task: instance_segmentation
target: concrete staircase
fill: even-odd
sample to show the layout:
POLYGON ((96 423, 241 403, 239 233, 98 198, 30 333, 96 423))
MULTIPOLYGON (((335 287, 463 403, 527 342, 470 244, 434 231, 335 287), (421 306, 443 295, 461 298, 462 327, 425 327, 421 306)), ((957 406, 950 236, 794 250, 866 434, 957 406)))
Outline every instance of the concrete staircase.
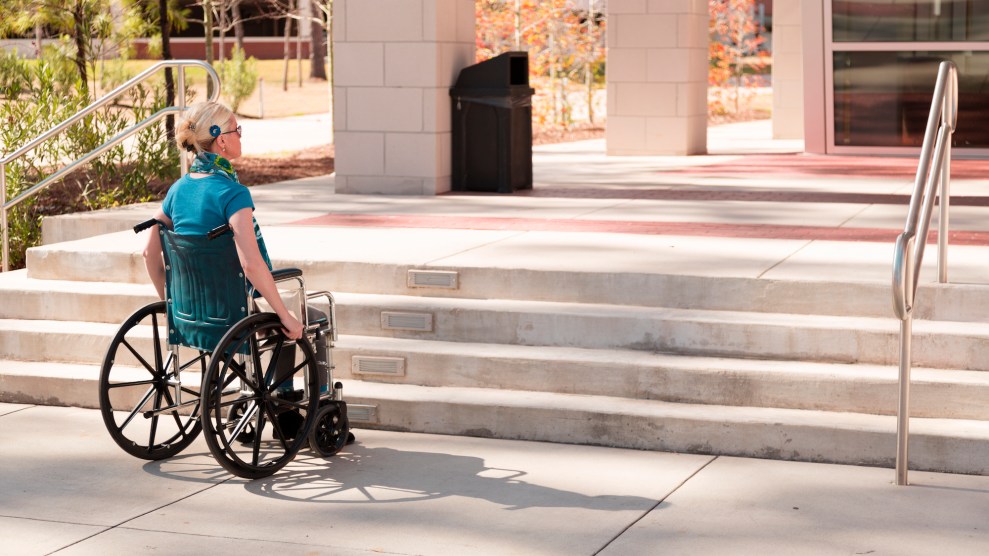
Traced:
MULTIPOLYGON (((396 256, 364 257, 333 256, 333 242, 382 232, 277 226, 265 231, 271 253, 287 255, 274 264, 303 268, 309 288, 335 291, 341 335, 334 358, 348 401, 374 406, 356 426, 402 430, 627 447, 644 449, 893 466, 899 329, 891 309, 888 283, 780 280, 735 276, 676 275, 609 268, 598 271, 518 265, 429 263, 396 256)), ((0 274, 0 401, 96 407, 99 360, 121 320, 154 297, 144 275, 139 237, 123 232, 35 248, 28 252, 28 270, 0 274)), ((989 289, 972 285, 922 286, 915 324, 911 461, 912 469, 989 474, 989 369, 989 289)))

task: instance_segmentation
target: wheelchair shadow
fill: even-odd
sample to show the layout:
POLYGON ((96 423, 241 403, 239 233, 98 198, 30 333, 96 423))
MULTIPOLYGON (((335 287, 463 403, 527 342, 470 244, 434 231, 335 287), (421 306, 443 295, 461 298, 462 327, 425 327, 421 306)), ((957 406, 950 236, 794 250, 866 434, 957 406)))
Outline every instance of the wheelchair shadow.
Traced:
MULTIPOLYGON (((541 507, 583 508, 609 511, 652 506, 656 500, 635 496, 607 495, 592 496, 524 481, 525 471, 487 467, 482 458, 430 452, 406 451, 382 447, 370 448, 354 443, 332 458, 324 459, 302 452, 291 465, 271 477, 245 483, 245 490, 266 497, 309 503, 338 504, 389 504, 458 496, 486 500, 512 510, 541 507)), ((590 484, 597 478, 592 471, 588 471, 588 478, 581 483, 590 484)))

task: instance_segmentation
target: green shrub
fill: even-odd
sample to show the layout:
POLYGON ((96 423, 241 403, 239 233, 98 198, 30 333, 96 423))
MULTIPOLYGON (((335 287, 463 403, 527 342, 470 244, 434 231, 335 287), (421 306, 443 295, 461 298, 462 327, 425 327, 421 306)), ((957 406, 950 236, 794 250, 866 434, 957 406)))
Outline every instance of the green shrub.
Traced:
POLYGON ((230 60, 218 62, 216 69, 221 82, 222 95, 227 99, 231 109, 236 113, 241 103, 253 93, 257 85, 258 79, 257 63, 253 57, 245 59, 244 52, 238 47, 234 47, 230 60))

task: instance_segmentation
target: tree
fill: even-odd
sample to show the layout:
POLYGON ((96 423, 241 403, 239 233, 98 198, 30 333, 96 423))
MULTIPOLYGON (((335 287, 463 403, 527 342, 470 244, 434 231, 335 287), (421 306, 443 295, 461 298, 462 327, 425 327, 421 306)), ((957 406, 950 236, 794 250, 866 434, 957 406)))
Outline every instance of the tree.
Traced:
MULTIPOLYGON (((755 0, 709 0, 710 15, 709 28, 710 35, 709 48, 710 67, 709 76, 709 84, 723 89, 727 87, 732 91, 733 113, 739 114, 740 89, 745 80, 746 68, 757 70, 765 67, 769 59, 769 53, 759 47, 765 42, 764 30, 759 22, 755 19, 755 0)), ((725 109, 722 103, 719 109, 725 109)))
POLYGON ((110 48, 115 48, 125 44, 126 38, 115 32, 115 27, 111 13, 109 0, 5 0, 3 9, 7 11, 0 19, 0 38, 30 31, 36 32, 39 27, 46 27, 65 38, 64 45, 69 51, 80 79, 80 93, 89 97, 89 79, 91 74, 95 77, 95 72, 89 72, 94 61, 110 48))
POLYGON ((477 28, 476 51, 478 60, 484 60, 510 50, 523 50, 529 53, 530 75, 549 77, 550 103, 549 118, 545 117, 541 106, 534 105, 534 116, 538 121, 545 120, 556 125, 568 126, 571 122, 569 99, 567 92, 569 82, 582 79, 588 89, 589 117, 593 119, 592 104, 594 73, 603 61, 603 49, 599 48, 603 34, 605 22, 603 14, 594 10, 597 3, 589 1, 587 10, 580 8, 571 0, 480 0, 476 5, 477 28))

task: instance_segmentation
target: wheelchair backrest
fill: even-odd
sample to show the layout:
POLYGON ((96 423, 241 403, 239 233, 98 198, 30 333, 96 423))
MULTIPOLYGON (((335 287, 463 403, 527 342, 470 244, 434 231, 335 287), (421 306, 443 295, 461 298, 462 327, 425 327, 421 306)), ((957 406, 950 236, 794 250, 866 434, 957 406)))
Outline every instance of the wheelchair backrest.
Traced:
POLYGON ((246 280, 236 250, 232 233, 228 232, 211 240, 204 236, 177 235, 160 224, 157 229, 160 235, 166 271, 166 297, 169 343, 212 352, 226 331, 249 314, 246 280))

